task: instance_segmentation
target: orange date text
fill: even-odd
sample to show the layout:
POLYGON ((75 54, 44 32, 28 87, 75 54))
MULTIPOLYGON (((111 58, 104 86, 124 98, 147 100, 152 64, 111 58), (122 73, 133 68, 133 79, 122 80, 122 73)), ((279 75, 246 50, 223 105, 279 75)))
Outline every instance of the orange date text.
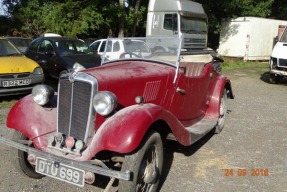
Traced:
POLYGON ((269 174, 268 169, 265 168, 265 169, 254 168, 249 170, 243 168, 240 168, 236 169, 224 169, 225 171, 224 176, 268 176, 269 174))

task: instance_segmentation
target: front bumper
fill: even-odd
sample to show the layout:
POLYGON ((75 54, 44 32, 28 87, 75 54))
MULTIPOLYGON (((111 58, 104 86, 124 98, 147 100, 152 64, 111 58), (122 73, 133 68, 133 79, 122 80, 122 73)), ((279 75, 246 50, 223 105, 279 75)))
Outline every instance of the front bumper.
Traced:
POLYGON ((30 154, 34 154, 39 157, 45 158, 45 159, 59 163, 61 163, 87 171, 93 172, 93 173, 113 178, 125 180, 129 180, 131 179, 131 175, 130 171, 124 171, 126 172, 112 170, 91 164, 87 162, 82 162, 69 159, 52 154, 42 151, 36 149, 19 143, 14 141, 12 141, 1 136, 0 137, 0 143, 26 152, 30 154))
POLYGON ((274 69, 272 69, 271 68, 270 73, 273 74, 284 76, 287 76, 287 71, 283 71, 274 69))

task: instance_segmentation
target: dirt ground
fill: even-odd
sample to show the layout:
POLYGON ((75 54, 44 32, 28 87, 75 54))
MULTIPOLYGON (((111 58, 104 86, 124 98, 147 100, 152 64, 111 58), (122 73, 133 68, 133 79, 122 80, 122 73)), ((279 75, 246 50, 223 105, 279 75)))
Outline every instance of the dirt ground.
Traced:
MULTIPOLYGON (((287 129, 287 123, 286 119, 287 113, 287 81, 283 81, 281 85, 268 84, 268 74, 267 69, 249 69, 247 70, 240 70, 224 73, 232 80, 232 85, 236 98, 228 101, 228 113, 225 126, 221 134, 215 135, 211 133, 190 147, 183 147, 175 142, 170 142, 165 145, 165 157, 164 172, 160 191, 165 192, 224 192, 244 192, 248 191, 253 192, 282 192, 287 191, 287 129)), ((31 191, 36 192, 49 192, 68 191, 72 192, 81 191, 103 191, 103 188, 86 184, 84 188, 80 188, 46 177, 40 180, 36 180, 23 176, 17 172, 13 165, 15 157, 15 152, 11 149, 1 145, 0 148, 0 192, 14 192, 18 191, 27 192, 31 191)), ((11 137, 11 132, 5 129, 4 124, 0 124, 0 133, 6 137, 11 137)), ((7 113, 7 109, 0 109, 0 113, 7 113)))

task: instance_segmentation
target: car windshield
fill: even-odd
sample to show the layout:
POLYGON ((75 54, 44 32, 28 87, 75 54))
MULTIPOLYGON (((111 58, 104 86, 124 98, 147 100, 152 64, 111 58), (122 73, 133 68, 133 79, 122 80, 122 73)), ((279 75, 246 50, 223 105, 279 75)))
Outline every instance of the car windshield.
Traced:
POLYGON ((281 37, 280 42, 287 42, 287 31, 286 33, 287 30, 285 29, 281 37))
POLYGON ((17 56, 22 55, 20 51, 16 48, 15 48, 13 44, 6 39, 0 39, 0 55, 1 57, 6 56, 17 56))
POLYGON ((55 43, 60 54, 61 55, 63 56, 68 55, 85 54, 93 54, 95 53, 93 49, 88 46, 87 44, 80 40, 72 40, 69 39, 65 40, 60 40, 55 42, 55 43))
POLYGON ((174 37, 146 37, 142 38, 111 38, 107 39, 105 50, 102 59, 102 64, 112 61, 117 60, 137 59, 138 60, 151 60, 161 62, 175 66, 177 65, 180 51, 181 43, 180 38, 174 37))

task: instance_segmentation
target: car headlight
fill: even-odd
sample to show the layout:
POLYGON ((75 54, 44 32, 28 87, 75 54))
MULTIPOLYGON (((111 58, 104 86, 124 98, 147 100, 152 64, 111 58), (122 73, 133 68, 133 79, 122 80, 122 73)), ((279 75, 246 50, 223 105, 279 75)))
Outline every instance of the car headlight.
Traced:
POLYGON ((33 74, 34 74, 38 75, 43 74, 43 69, 40 67, 38 67, 34 69, 33 74))
POLYGON ((99 92, 94 96, 93 100, 93 104, 95 111, 101 115, 105 116, 109 114, 113 111, 114 111, 117 106, 117 100, 116 96, 112 93, 107 91, 101 91, 103 92, 99 92))
POLYGON ((73 71, 76 72, 80 71, 85 69, 85 67, 78 63, 75 63, 73 66, 73 71))
POLYGON ((33 87, 32 91, 32 95, 35 102, 40 105, 44 105, 48 103, 50 99, 54 94, 54 91, 52 87, 45 85, 37 85, 33 87))

